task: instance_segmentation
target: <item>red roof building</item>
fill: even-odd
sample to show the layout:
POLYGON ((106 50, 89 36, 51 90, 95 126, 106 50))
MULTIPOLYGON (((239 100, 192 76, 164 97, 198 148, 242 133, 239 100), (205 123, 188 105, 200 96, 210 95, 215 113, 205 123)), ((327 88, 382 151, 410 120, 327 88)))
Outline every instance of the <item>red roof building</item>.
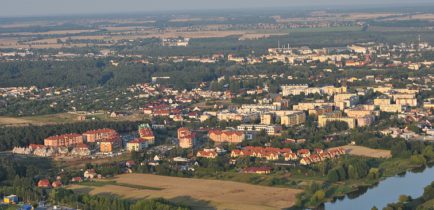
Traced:
POLYGON ((267 174, 271 173, 271 169, 273 168, 265 166, 264 166, 262 167, 250 167, 243 170, 244 173, 248 173, 263 174, 267 174))
POLYGON ((52 184, 52 187, 55 188, 61 187, 62 185, 61 181, 57 180, 58 181, 54 181, 52 184))
POLYGON ((217 152, 213 151, 198 151, 196 156, 199 157, 214 159, 215 158, 218 156, 217 152))
POLYGON ((99 142, 105 139, 111 138, 113 136, 119 135, 118 134, 115 130, 106 128, 102 128, 104 129, 90 130, 82 134, 87 142, 91 142, 91 143, 95 142, 99 142))
POLYGON ((44 145, 50 147, 67 147, 83 143, 83 139, 82 135, 74 133, 70 134, 65 134, 61 135, 51 136, 45 139, 44 140, 44 145))
POLYGON ((196 134, 194 132, 190 131, 190 129, 182 127, 183 128, 179 128, 177 132, 178 134, 179 146, 182 148, 190 148, 193 146, 196 134))
POLYGON ((222 130, 213 129, 215 130, 209 130, 208 135, 209 139, 215 142, 222 143, 222 142, 235 143, 240 143, 245 139, 245 135, 243 131, 222 130))
POLYGON ((51 184, 50 186, 50 183, 48 179, 41 179, 40 181, 39 179, 37 186, 41 188, 50 188, 51 184))

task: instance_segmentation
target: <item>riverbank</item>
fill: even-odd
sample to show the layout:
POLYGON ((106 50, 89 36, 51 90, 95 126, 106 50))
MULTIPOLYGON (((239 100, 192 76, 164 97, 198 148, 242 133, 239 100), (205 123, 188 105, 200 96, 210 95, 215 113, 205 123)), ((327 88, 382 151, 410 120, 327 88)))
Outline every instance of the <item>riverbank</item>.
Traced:
POLYGON ((315 183, 305 187, 305 191, 297 196, 297 201, 296 206, 299 208, 324 209, 324 203, 330 203, 346 197, 355 198, 361 195, 384 180, 399 175, 412 170, 419 169, 424 166, 434 164, 434 159, 429 158, 429 162, 426 161, 420 164, 413 158, 406 157, 394 157, 396 158, 384 159, 369 159, 365 161, 373 161, 368 174, 362 176, 362 178, 350 178, 355 176, 348 174, 353 172, 348 171, 348 167, 353 167, 347 165, 345 171, 340 171, 337 173, 344 173, 347 178, 334 181, 328 177, 327 181, 315 183))
MULTIPOLYGON (((344 200, 346 198, 351 198, 353 202, 354 199, 359 197, 363 195, 368 192, 368 191, 377 187, 381 184, 380 183, 391 178, 396 177, 401 175, 404 176, 409 172, 418 172, 423 171, 427 169, 432 169, 434 164, 434 160, 432 160, 426 164, 420 165, 409 165, 405 168, 393 168, 394 175, 390 173, 379 178, 374 180, 358 180, 359 184, 355 183, 347 182, 338 184, 338 188, 337 193, 333 194, 330 198, 326 199, 326 201, 319 205, 312 208, 319 209, 328 209, 326 204, 332 205, 336 203, 335 202, 344 200), (348 188, 349 183, 351 187, 349 190, 348 188)), ((386 164, 391 167, 395 164, 386 164)), ((392 161, 398 161, 397 159, 392 161)))

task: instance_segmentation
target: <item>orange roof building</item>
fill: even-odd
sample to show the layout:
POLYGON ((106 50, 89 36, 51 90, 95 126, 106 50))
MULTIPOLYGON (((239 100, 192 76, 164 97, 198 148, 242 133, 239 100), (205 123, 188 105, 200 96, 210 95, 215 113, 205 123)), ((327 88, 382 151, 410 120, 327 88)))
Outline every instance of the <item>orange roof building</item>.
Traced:
POLYGON ((213 151, 198 151, 196 156, 199 157, 214 159, 215 158, 218 156, 217 152, 213 151))
POLYGON ((37 186, 41 188, 50 188, 51 184, 50 186, 50 181, 47 179, 41 179, 40 181, 39 179, 37 186))
POLYGON ((215 142, 222 143, 222 142, 235 143, 235 144, 240 143, 245 139, 245 135, 243 131, 239 131, 223 130, 210 130, 208 133, 209 139, 215 142))
POLYGON ((179 146, 182 148, 192 148, 194 143, 195 137, 196 134, 194 132, 190 131, 190 129, 182 127, 183 128, 179 128, 177 132, 178 134, 179 146))
POLYGON ((102 128, 104 129, 91 130, 87 131, 88 132, 83 133, 83 135, 86 141, 91 143, 95 142, 99 142, 105 139, 110 138, 113 136, 118 135, 118 134, 115 130, 106 128, 102 128))
POLYGON ((154 144, 155 142, 155 136, 151 128, 148 124, 142 124, 138 126, 138 130, 140 138, 147 141, 148 144, 154 144))
POLYGON ((51 136, 45 139, 44 140, 44 145, 50 147, 67 147, 83 143, 83 136, 79 134, 73 133, 71 134, 65 134, 61 135, 51 136))
POLYGON ((100 148, 100 152, 105 153, 111 153, 121 148, 122 147, 122 143, 119 135, 115 135, 117 136, 112 136, 111 138, 102 140, 99 144, 100 148))

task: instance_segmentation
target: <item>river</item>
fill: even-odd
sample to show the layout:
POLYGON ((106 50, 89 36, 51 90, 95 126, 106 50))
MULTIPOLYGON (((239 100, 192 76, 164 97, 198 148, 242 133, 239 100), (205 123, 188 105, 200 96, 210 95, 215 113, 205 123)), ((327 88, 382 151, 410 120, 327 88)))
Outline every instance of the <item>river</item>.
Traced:
POLYGON ((409 195, 413 198, 420 197, 423 193, 424 188, 434 181, 434 166, 426 167, 427 168, 409 171, 403 174, 387 178, 387 179, 380 181, 378 185, 372 187, 361 189, 357 192, 351 193, 340 199, 338 199, 334 202, 328 202, 324 204, 325 210, 370 210, 374 205, 379 209, 383 209, 389 203, 397 203, 400 195, 409 195))

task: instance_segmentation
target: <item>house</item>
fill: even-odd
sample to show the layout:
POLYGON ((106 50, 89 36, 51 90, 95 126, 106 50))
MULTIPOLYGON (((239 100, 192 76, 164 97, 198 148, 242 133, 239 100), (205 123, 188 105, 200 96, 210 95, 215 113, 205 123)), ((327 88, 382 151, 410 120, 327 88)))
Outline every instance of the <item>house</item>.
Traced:
POLYGON ((311 164, 311 160, 307 157, 303 157, 300 161, 300 164, 303 165, 310 165, 311 164))
POLYGON ((268 160, 278 160, 279 158, 279 154, 275 152, 269 152, 267 153, 266 153, 262 156, 264 157, 268 160))
POLYGON ((147 115, 152 115, 153 111, 153 109, 151 108, 144 108, 143 111, 144 114, 147 115))
POLYGON ((241 150, 232 150, 231 153, 231 157, 235 158, 233 157, 239 157, 241 153, 241 150))
POLYGON ((80 177, 73 177, 71 180, 71 182, 81 182, 84 180, 80 177))
POLYGON ((8 204, 14 204, 18 203, 18 196, 16 195, 8 195, 10 196, 5 196, 3 199, 3 203, 8 204))
POLYGON ((323 149, 317 148, 315 148, 314 151, 315 154, 320 154, 324 152, 323 149))
POLYGON ((127 160, 129 161, 126 161, 125 166, 130 168, 131 167, 135 166, 136 165, 135 161, 131 160, 127 160))
POLYGON ((294 139, 288 138, 283 142, 286 143, 301 144, 306 142, 306 140, 304 139, 294 139))
POLYGON ((196 156, 199 157, 214 159, 215 158, 218 156, 217 152, 213 151, 198 151, 196 156))
POLYGON ((273 168, 265 166, 264 166, 262 167, 249 167, 244 169, 243 172, 246 173, 265 174, 269 174, 271 173, 271 169, 273 168))
POLYGON ((184 117, 183 119, 182 115, 176 115, 174 116, 173 117, 173 121, 176 122, 180 122, 184 121, 184 117))
POLYGON ((61 181, 57 180, 53 182, 52 185, 53 188, 57 188, 62 186, 62 185, 61 181))
POLYGON ((297 152, 298 156, 305 158, 303 157, 309 157, 311 153, 310 152, 308 149, 299 149, 297 152))
POLYGON ((37 186, 41 188, 50 188, 51 184, 50 186, 50 181, 47 179, 42 179, 38 181, 37 186))
POLYGON ((321 157, 317 154, 312 154, 309 158, 313 164, 314 163, 321 162, 322 161, 321 157))
POLYGON ((127 151, 141 151, 148 147, 148 141, 145 140, 141 138, 137 138, 127 143, 127 151))
POLYGON ((284 156, 285 161, 293 160, 297 160, 298 158, 297 154, 293 153, 285 153, 284 156))
POLYGON ((97 177, 97 173, 96 173, 95 169, 88 169, 84 172, 83 176, 84 178, 89 179, 93 179, 97 177))
POLYGON ((92 153, 91 152, 88 145, 84 144, 83 142, 82 144, 78 144, 71 150, 71 154, 73 155, 84 156, 88 156, 92 153))

